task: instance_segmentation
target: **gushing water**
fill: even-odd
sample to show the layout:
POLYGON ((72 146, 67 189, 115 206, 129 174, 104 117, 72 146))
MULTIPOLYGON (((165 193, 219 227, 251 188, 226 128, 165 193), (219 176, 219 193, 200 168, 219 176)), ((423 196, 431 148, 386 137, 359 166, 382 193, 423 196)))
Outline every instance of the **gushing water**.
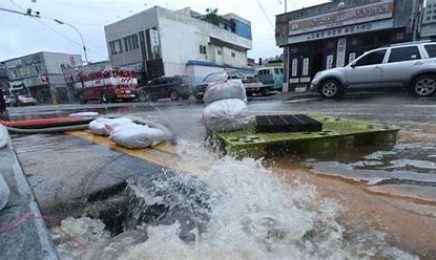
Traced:
MULTIPOLYGON (((73 228, 68 230, 87 243, 87 249, 83 251, 76 247, 76 251, 61 250, 62 259, 243 259, 418 259, 413 256, 389 245, 386 241, 385 235, 372 229, 368 223, 355 223, 347 226, 339 220, 342 213, 341 207, 333 201, 319 198, 314 187, 296 181, 292 182, 263 167, 260 161, 249 159, 239 161, 229 157, 214 160, 209 166, 207 173, 199 177, 192 177, 182 173, 168 174, 164 172, 149 183, 139 180, 129 181, 129 191, 143 203, 137 203, 137 213, 124 232, 109 239, 106 232, 98 228, 92 230, 100 230, 99 239, 87 239, 73 228), (164 205, 164 209, 158 217, 145 221, 141 214, 154 205, 164 205)), ((96 227, 100 227, 101 222, 95 219, 96 227)), ((65 249, 65 243, 75 243, 69 240, 61 245, 65 249)))

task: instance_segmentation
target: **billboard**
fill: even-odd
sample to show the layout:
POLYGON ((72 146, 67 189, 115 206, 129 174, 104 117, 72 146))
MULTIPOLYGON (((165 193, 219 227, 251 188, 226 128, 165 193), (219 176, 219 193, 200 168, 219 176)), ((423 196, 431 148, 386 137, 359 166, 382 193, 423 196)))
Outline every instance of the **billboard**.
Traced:
POLYGON ((291 36, 307 33, 309 32, 326 30, 338 27, 342 27, 357 24, 392 18, 394 11, 394 0, 384 0, 380 2, 346 9, 332 13, 317 16, 288 22, 289 27, 288 35, 291 36))

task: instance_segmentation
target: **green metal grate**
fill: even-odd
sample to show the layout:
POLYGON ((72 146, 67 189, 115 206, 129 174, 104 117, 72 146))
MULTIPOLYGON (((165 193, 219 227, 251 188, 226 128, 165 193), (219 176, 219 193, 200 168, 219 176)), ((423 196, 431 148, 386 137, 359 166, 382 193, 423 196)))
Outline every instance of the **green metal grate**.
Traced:
POLYGON ((279 147, 283 150, 294 152, 306 152, 310 153, 334 151, 345 145, 356 145, 371 143, 394 143, 396 140, 396 135, 400 128, 391 125, 379 124, 373 122, 358 120, 352 120, 319 115, 308 115, 323 124, 323 130, 319 132, 289 132, 267 133, 256 133, 254 118, 250 120, 248 126, 242 130, 231 132, 212 132, 212 140, 219 142, 226 152, 241 157, 249 156, 254 157, 259 157, 264 156, 270 149, 279 147))

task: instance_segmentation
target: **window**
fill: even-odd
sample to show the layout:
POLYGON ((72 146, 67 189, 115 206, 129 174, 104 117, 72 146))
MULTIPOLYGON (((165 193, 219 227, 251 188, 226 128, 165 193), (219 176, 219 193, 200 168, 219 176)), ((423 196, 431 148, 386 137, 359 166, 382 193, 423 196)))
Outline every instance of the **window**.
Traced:
POLYGON ((410 46, 406 47, 402 47, 396 48, 391 49, 390 57, 389 58, 389 62, 399 62, 413 60, 420 59, 421 57, 417 46, 410 46))
POLYGON ((119 54, 123 52, 121 40, 115 40, 117 41, 113 41, 109 43, 109 47, 111 55, 114 55, 119 54))
POLYGON ((217 50, 217 55, 221 56, 222 55, 222 51, 221 50, 217 50))
POLYGON ((362 66, 373 65, 382 63, 384 57, 386 52, 385 48, 384 50, 380 50, 369 53, 365 55, 357 61, 356 60, 355 66, 362 66))
POLYGON ((436 44, 428 44, 424 46, 429 56, 429 57, 433 58, 436 57, 436 44))
POLYGON ((139 45, 138 36, 135 34, 128 36, 124 38, 125 51, 131 51, 137 49, 139 49, 139 45))
POLYGON ((204 45, 200 45, 199 48, 200 54, 206 54, 206 46, 204 45))
POLYGON ((235 58, 236 55, 235 52, 231 52, 231 57, 234 58, 235 58))

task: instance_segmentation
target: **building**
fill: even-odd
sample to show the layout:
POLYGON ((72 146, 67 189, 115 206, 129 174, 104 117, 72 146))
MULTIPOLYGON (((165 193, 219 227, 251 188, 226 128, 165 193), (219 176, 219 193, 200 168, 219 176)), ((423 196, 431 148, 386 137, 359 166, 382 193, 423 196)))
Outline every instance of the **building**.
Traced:
POLYGON ((284 91, 291 90, 297 87, 307 87, 315 74, 321 70, 336 67, 344 66, 366 51, 386 44, 410 41, 415 39, 421 1, 417 0, 342 0, 314 6, 282 14, 276 16, 276 44, 284 49, 284 91))
POLYGON ((250 22, 234 14, 220 15, 212 14, 212 18, 208 23, 208 16, 194 12, 187 8, 176 11, 171 11, 157 6, 109 25, 105 26, 105 33, 111 64, 115 67, 124 67, 128 69, 134 69, 142 73, 143 77, 147 77, 144 81, 164 75, 168 76, 175 75, 188 75, 198 82, 208 73, 226 68, 248 69, 247 62, 247 51, 252 48, 251 26, 250 22))
POLYGON ((0 63, 0 88, 2 88, 3 92, 7 92, 9 84, 9 80, 6 68, 4 64, 0 63))
POLYGON ((436 35, 436 0, 426 0, 425 7, 424 5, 421 13, 422 13, 420 26, 418 34, 420 38, 425 39, 430 39, 434 40, 436 35))
POLYGON ((39 52, 21 57, 8 60, 2 62, 6 68, 9 79, 9 87, 22 85, 26 87, 30 95, 37 99, 39 103, 55 103, 65 101, 70 101, 74 100, 74 89, 68 88, 67 89, 61 67, 66 65, 71 66, 82 65, 82 60, 80 55, 72 54, 49 52, 39 52))

